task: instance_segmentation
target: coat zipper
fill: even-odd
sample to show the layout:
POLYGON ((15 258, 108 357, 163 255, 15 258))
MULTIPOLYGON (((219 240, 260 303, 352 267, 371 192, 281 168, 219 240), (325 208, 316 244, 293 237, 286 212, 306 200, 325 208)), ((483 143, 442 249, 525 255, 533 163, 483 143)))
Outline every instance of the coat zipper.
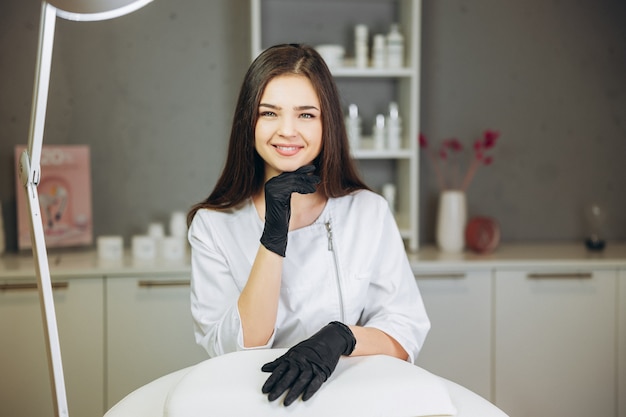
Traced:
POLYGON ((332 252, 336 275, 336 280, 339 298, 340 316, 341 323, 345 322, 344 306, 343 299, 343 291, 340 277, 339 268, 337 257, 337 254, 334 248, 333 240, 332 229, 330 221, 326 221, 325 226, 327 231, 328 243, 328 250, 332 252))

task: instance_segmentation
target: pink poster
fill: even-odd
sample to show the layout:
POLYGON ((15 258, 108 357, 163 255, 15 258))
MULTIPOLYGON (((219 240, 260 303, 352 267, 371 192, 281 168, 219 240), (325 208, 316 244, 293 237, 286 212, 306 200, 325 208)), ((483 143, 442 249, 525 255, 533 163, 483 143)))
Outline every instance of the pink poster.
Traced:
MULTIPOLYGON (((85 145, 44 145, 42 149, 41 162, 41 179, 38 188, 39 200, 46 243, 48 248, 92 245, 92 216, 91 191, 90 158, 89 147, 85 145)), ((18 232, 18 243, 19 249, 26 249, 31 248, 30 228, 28 208, 23 186, 16 177, 18 232)), ((15 149, 16 166, 18 166, 20 155, 27 146, 19 145, 15 149)))

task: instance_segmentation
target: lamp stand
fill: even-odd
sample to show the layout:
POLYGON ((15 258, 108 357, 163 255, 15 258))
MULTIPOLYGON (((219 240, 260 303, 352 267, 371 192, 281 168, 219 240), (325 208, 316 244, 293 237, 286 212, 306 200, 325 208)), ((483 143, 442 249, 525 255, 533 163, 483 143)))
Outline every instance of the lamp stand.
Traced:
POLYGON ((68 417, 68 408, 60 346, 44 232, 37 188, 41 178, 41 169, 40 165, 47 106, 55 26, 57 16, 65 19, 77 21, 94 21, 110 19, 125 15, 141 8, 153 0, 49 0, 42 2, 38 49, 29 133, 28 148, 20 155, 19 166, 19 177, 25 193, 30 216, 31 242, 37 278, 39 298, 46 339, 46 345, 53 398, 55 417, 68 417))
POLYGON ((19 165, 20 179, 24 189, 30 214, 31 236, 32 248, 36 271, 40 304, 46 339, 46 346, 54 407, 56 417, 68 417, 68 409, 57 324, 46 248, 37 187, 41 177, 40 161, 41 157, 47 102, 56 15, 56 8, 44 1, 42 5, 37 59, 32 109, 30 123, 28 149, 21 154, 19 165))

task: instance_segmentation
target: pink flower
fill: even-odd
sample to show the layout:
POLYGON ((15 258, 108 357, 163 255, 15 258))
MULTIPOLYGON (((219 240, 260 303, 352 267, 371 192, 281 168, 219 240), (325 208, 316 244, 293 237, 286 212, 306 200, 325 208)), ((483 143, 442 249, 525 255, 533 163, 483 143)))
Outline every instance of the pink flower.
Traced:
POLYGON ((442 147, 450 149, 451 151, 458 152, 462 150, 463 146, 459 140, 455 138, 450 138, 452 139, 444 140, 442 146, 442 147))
POLYGON ((495 147, 497 141, 500 136, 500 132, 493 130, 485 130, 481 138, 474 141, 473 147, 474 155, 462 180, 460 182, 458 158, 449 158, 452 153, 460 153, 464 148, 462 143, 456 138, 452 138, 442 141, 438 151, 432 150, 428 150, 429 145, 428 140, 424 134, 420 133, 419 138, 419 142, 420 148, 425 149, 434 167, 438 183, 441 190, 448 189, 458 189, 466 191, 474 176, 479 166, 483 165, 487 166, 493 163, 493 157, 485 153, 495 147))
POLYGON ((491 130, 486 130, 483 135, 483 144, 485 148, 485 149, 489 149, 495 146, 496 142, 500 135, 501 134, 497 131, 491 130))
POLYGON ((422 148, 426 148, 428 145, 428 141, 426 137, 421 132, 419 135, 419 146, 422 148))

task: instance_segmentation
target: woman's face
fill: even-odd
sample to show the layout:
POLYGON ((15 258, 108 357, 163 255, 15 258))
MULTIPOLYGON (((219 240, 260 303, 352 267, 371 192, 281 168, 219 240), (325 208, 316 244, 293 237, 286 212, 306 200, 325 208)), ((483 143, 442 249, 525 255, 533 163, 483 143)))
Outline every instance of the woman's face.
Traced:
POLYGON ((322 143, 322 132, 321 109, 319 99, 309 79, 304 76, 296 75, 284 75, 273 78, 267 85, 262 95, 258 110, 258 118, 255 129, 255 148, 265 162, 265 180, 284 172, 294 171, 303 166, 311 163, 320 154, 322 143))

